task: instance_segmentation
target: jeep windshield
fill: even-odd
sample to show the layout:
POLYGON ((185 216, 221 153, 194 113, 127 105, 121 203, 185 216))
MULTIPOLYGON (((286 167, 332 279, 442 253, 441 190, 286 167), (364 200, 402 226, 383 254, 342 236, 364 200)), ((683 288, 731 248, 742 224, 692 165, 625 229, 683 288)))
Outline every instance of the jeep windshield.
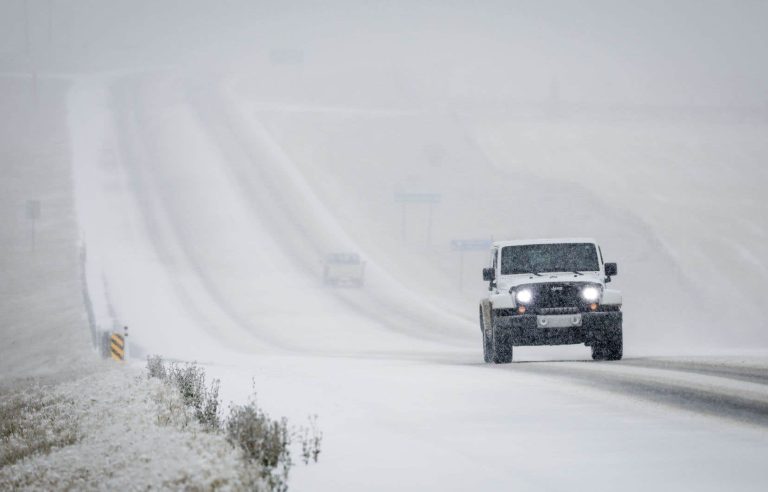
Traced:
POLYGON ((590 243, 566 243, 562 244, 535 244, 503 247, 501 254, 501 275, 550 272, 566 272, 599 271, 599 264, 595 245, 590 243))

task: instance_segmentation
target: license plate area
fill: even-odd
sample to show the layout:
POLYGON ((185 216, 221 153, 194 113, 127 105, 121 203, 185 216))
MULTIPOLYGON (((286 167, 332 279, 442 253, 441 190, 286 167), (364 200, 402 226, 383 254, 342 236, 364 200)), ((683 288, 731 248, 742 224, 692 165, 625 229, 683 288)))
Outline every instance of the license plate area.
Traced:
POLYGON ((541 315, 537 316, 537 328, 557 328, 580 327, 582 324, 582 319, 581 314, 567 314, 563 315, 541 315))

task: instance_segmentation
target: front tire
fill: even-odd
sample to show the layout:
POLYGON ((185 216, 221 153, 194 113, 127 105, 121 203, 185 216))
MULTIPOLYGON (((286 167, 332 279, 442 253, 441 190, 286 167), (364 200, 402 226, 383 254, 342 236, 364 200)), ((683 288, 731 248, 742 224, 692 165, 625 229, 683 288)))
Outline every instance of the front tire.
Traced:
POLYGON ((492 332, 492 362, 495 364, 504 364, 512 362, 513 356, 513 349, 509 335, 508 333, 503 333, 494 326, 492 332))
POLYGON ((482 336, 483 338, 483 354, 485 363, 489 363, 493 362, 493 350, 492 339, 483 332, 482 336))
POLYGON ((621 360, 623 356, 623 335, 620 330, 617 335, 610 340, 597 345, 592 345, 592 356, 593 360, 601 360, 614 361, 621 360))
POLYGON ((481 332, 483 347, 483 354, 484 362, 488 363, 492 362, 492 340, 490 336, 486 333, 482 308, 481 306, 479 316, 479 320, 481 332))

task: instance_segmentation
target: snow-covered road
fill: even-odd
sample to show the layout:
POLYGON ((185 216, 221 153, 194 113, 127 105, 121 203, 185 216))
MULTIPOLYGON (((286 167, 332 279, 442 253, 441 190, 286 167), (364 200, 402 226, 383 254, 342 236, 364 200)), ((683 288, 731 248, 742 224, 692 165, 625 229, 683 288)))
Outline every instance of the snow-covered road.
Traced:
MULTIPOLYGON (((222 382, 223 400, 244 401, 254 386, 261 404, 272 413, 299 422, 316 413, 325 436, 320 464, 296 469, 291 485, 294 490, 557 490, 578 488, 635 490, 694 488, 698 490, 763 490, 768 482, 768 365, 765 358, 646 358, 643 351, 672 321, 643 324, 642 309, 629 319, 627 359, 619 363, 588 363, 586 347, 516 348, 516 364, 492 367, 481 363, 480 335, 474 319, 476 291, 458 291, 438 262, 418 262, 419 255, 432 254, 450 260, 450 253, 398 241, 399 209, 385 210, 378 197, 391 198, 391 181, 368 183, 346 159, 328 169, 330 158, 295 159, 295 155, 342 156, 342 150, 279 144, 281 132, 301 133, 302 123, 288 122, 238 94, 236 82, 190 84, 175 74, 84 80, 75 85, 70 98, 70 122, 78 214, 88 250, 88 282, 101 326, 129 325, 133 357, 154 353, 170 358, 199 361, 222 382), (337 250, 361 252, 369 263, 368 283, 362 290, 322 288, 318 274, 323 253, 337 250), (346 179, 354 188, 334 189, 346 179)), ((649 261, 642 253, 658 243, 635 216, 616 212, 594 228, 612 232, 611 247, 633 249, 629 263, 666 272, 674 265, 662 252, 649 261)), ((436 238, 467 230, 492 204, 472 201, 476 181, 453 179, 439 184, 467 209, 436 227, 436 238)), ((340 118, 361 118, 354 124, 419 128, 410 115, 358 111, 340 118)), ((422 179, 409 163, 396 163, 388 169, 410 183, 422 179)), ((596 199, 576 189, 569 199, 587 211, 599 208, 596 199)), ((483 191, 500 199, 507 193, 504 184, 489 184, 483 191)), ((665 289, 684 291, 688 280, 676 275, 665 289)), ((664 292, 650 291, 642 306, 658 301, 664 292)), ((675 300, 688 310, 691 300, 680 294, 675 300)), ((325 122, 329 134, 345 123, 325 122)), ((630 284, 630 296, 647 284, 630 284)), ((477 164, 474 174, 492 172, 477 164)), ((677 332, 692 333, 695 322, 677 332)), ((466 142, 459 152, 472 152, 466 142)))
POLYGON ((690 375, 679 371, 663 371, 655 377, 663 384, 650 386, 643 369, 634 378, 628 364, 588 364, 580 362, 534 362, 492 367, 478 363, 475 356, 453 357, 425 356, 418 360, 285 357, 269 357, 233 362, 233 366, 209 365, 210 372, 225 381, 224 399, 240 400, 253 377, 260 401, 270 410, 300 422, 309 410, 318 414, 325 437, 323 457, 318 465, 297 469, 293 482, 296 490, 474 490, 484 488, 518 490, 610 489, 645 490, 651 488, 713 490, 762 490, 767 480, 764 459, 768 446, 764 402, 768 386, 761 385, 761 397, 745 391, 742 401, 754 401, 745 414, 730 406, 738 383, 710 377, 712 388, 702 392, 680 383, 690 375), (597 367, 588 378, 578 368, 584 365, 597 367), (628 373, 620 379, 611 377, 615 369, 628 373))

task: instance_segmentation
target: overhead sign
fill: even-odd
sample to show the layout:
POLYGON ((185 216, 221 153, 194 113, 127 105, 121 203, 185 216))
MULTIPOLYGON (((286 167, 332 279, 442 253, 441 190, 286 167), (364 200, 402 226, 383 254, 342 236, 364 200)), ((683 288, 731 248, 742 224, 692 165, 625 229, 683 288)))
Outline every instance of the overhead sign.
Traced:
POLYGON ((304 61, 304 51, 297 49, 274 49, 270 51, 269 56, 271 63, 275 65, 301 65, 304 61))
POLYGON ((492 240, 478 239, 464 239, 462 240, 452 240, 450 244, 451 244, 451 249, 455 251, 470 251, 489 250, 492 244, 492 240))
POLYGON ((406 193, 400 192, 394 194, 394 199, 396 202, 409 203, 439 203, 441 200, 441 195, 437 193, 406 193))

